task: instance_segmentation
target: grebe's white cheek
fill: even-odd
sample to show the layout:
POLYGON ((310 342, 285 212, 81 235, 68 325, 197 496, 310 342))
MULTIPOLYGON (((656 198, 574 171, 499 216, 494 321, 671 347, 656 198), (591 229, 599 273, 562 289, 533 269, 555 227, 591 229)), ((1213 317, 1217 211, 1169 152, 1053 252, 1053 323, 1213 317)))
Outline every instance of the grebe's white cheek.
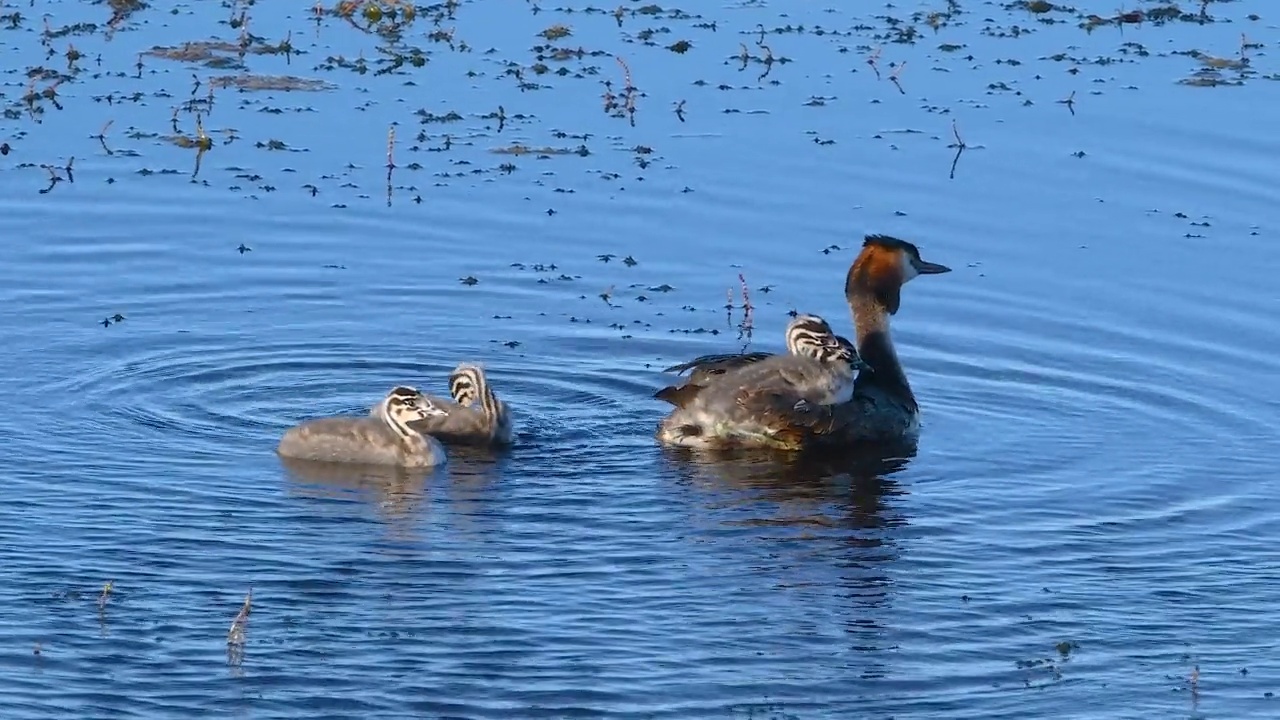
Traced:
POLYGON ((905 251, 903 254, 903 278, 902 282, 905 284, 919 275, 919 272, 912 261, 912 259, 905 251))

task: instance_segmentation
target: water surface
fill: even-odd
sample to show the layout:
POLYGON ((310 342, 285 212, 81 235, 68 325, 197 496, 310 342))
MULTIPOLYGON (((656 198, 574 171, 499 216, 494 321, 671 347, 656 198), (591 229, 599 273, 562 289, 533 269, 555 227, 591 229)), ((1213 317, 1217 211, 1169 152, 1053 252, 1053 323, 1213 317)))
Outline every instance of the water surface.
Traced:
POLYGON ((854 9, 789 2, 607 8, 488 2, 422 7, 400 32, 297 3, 195 3, 138 8, 64 1, 4 5, 0 189, 1 396, 7 470, 0 535, 0 672, 6 717, 850 718, 1273 717, 1280 676, 1273 630, 1280 601, 1276 361, 1278 126, 1276 27, 1265 2, 1213 2, 1163 21, 1160 3, 1138 2, 1143 23, 1113 23, 1115 8, 957 2, 854 9), (865 233, 898 234, 956 272, 911 283, 893 330, 927 423, 916 453, 831 465, 752 458, 710 464, 660 449, 652 440, 664 367, 699 353, 778 347, 789 310, 820 313, 847 329, 842 278, 865 233), (401 381, 439 393, 457 361, 480 360, 518 415, 519 442, 507 453, 457 452, 434 474, 319 471, 282 465, 272 451, 284 427, 313 415, 360 411, 401 381), (302 89, 235 89, 218 78, 292 76, 302 89), (244 651, 228 654, 227 630, 252 587, 244 651), (742 282, 754 307, 745 333, 742 282))

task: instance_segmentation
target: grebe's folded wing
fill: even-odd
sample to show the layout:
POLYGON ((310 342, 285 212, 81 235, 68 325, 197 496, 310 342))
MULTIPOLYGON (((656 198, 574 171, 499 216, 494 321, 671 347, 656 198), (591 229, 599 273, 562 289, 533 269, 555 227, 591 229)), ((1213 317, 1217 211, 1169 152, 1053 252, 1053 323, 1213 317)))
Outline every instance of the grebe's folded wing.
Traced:
POLYGON ((753 352, 749 353, 735 353, 711 354, 700 356, 689 361, 666 368, 662 372, 673 372, 681 375, 686 371, 691 370, 696 374, 720 374, 772 357, 775 353, 765 352, 753 352))

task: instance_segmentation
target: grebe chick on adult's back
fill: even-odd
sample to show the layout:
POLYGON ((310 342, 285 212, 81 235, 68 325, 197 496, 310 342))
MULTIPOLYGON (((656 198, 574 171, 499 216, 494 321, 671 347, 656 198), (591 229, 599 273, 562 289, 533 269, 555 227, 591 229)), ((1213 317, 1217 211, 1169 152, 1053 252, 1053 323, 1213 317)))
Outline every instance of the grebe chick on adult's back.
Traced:
MULTIPOLYGON (((785 331, 785 345, 789 355, 813 358, 823 363, 837 362, 844 364, 833 366, 834 396, 847 398, 852 391, 853 372, 867 367, 858 355, 855 346, 844 337, 837 335, 826 320, 815 314, 798 314, 788 324, 785 331)), ((754 352, 706 355, 667 368, 663 371, 681 373, 692 370, 684 384, 668 386, 655 393, 654 397, 680 407, 716 378, 728 372, 737 370, 751 364, 780 356, 769 352, 754 352)))

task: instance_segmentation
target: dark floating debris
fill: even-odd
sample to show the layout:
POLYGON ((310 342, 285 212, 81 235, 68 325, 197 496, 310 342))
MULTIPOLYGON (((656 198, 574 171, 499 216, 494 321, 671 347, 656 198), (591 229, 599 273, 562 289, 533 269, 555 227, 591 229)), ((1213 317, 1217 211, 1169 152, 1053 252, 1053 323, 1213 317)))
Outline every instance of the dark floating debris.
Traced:
POLYGON ((581 145, 576 148, 554 148, 549 146, 531 147, 519 144, 494 148, 489 151, 496 154, 506 154, 518 156, 527 155, 545 156, 564 155, 575 155, 586 157, 592 154, 585 144, 581 145))
POLYGON ((247 74, 214 77, 210 82, 213 86, 223 88, 233 87, 243 91, 320 91, 336 89, 336 85, 322 80, 285 75, 279 76, 247 74))
POLYGON ((478 283, 478 279, 473 276, 467 276, 459 279, 462 284, 468 286, 473 286, 478 283))
POLYGON ((538 35, 550 41, 559 40, 572 34, 570 27, 560 24, 555 24, 538 33, 538 35))
POLYGON ((237 249, 238 253, 243 255, 243 254, 252 250, 251 248, 242 243, 241 243, 237 249))

